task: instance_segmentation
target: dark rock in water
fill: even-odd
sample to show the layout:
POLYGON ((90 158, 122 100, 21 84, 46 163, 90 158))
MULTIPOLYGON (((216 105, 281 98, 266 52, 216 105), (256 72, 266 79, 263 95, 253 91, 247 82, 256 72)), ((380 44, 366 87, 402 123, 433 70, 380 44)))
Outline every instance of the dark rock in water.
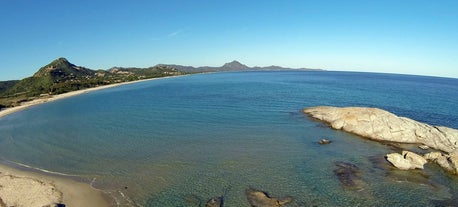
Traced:
POLYGON ((415 183, 420 184, 425 186, 429 186, 437 190, 440 186, 440 184, 434 183, 430 178, 430 176, 422 171, 409 172, 405 171, 393 170, 388 172, 385 176, 389 179, 398 182, 404 182, 415 183))
POLYGON ((338 167, 344 169, 346 169, 352 172, 359 172, 359 168, 355 165, 354 164, 340 161, 336 161, 335 164, 338 167))
POLYGON ((394 166, 393 166, 385 159, 383 155, 374 155, 369 157, 368 158, 368 159, 372 165, 371 172, 371 173, 375 173, 375 170, 377 170, 381 172, 386 173, 391 170, 394 169, 394 166))
POLYGON ((455 196, 450 199, 444 200, 432 200, 431 202, 434 206, 439 207, 458 207, 458 200, 455 196))
POLYGON ((215 197, 211 199, 206 203, 205 207, 223 207, 223 197, 215 197))
POLYGON ((327 139, 321 139, 318 143, 322 145, 330 144, 332 141, 327 139))
POLYGON ((289 197, 286 197, 282 199, 274 198, 270 197, 266 192, 260 191, 253 189, 250 188, 245 191, 248 201, 252 207, 279 207, 291 202, 293 198, 289 197))
POLYGON ((64 204, 56 204, 56 207, 66 207, 66 205, 64 204))
POLYGON ((338 161, 334 164, 338 167, 333 171, 341 183, 344 187, 353 190, 359 190, 363 188, 361 185, 363 183, 359 176, 360 172, 359 168, 355 165, 351 163, 341 162, 342 161, 338 161))

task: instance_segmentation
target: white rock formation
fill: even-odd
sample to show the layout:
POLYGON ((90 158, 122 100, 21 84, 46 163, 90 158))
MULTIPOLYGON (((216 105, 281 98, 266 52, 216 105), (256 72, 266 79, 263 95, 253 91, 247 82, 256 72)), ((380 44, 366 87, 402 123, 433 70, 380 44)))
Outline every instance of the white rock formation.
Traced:
POLYGON ((432 162, 434 162, 436 163, 444 169, 452 173, 456 173, 456 172, 452 166, 452 164, 448 161, 448 157, 440 152, 431 152, 424 155, 424 158, 432 162))
POLYGON ((458 150, 455 150, 455 151, 449 154, 449 159, 451 163, 453 169, 456 175, 457 173, 458 175, 458 150))
POLYGON ((327 123, 333 128, 342 130, 371 139, 382 141, 387 141, 405 143, 416 143, 425 145, 435 149, 441 150, 449 153, 458 149, 458 130, 450 128, 438 126, 433 126, 403 117, 399 117, 387 111, 375 108, 353 107, 340 108, 336 107, 319 106, 305 109, 302 111, 312 117, 327 123))
MULTIPOLYGON (((424 155, 425 159, 435 162, 443 168, 451 173, 458 174, 458 130, 440 126, 434 126, 423 123, 404 117, 399 117, 387 111, 375 108, 355 107, 346 107, 342 108, 325 106, 319 106, 304 109, 303 112, 314 118, 325 122, 333 128, 349 132, 364 137, 378 141, 386 141, 404 143, 412 143, 424 145, 421 149, 427 149, 427 146, 444 152, 446 153, 436 152, 432 152, 424 155)), ((423 169, 424 161, 420 161, 419 155, 414 155, 409 152, 402 153, 404 154, 394 153, 387 155, 387 160, 400 169, 413 169, 418 168, 423 169)))
POLYGON ((409 161, 405 159, 404 158, 401 154, 397 153, 390 153, 392 154, 387 154, 386 159, 394 166, 399 169, 404 170, 414 169, 411 165, 409 161))
POLYGON ((389 162, 399 169, 403 170, 418 169, 424 169, 423 165, 427 163, 427 161, 424 157, 409 151, 403 151, 402 154, 396 153, 392 153, 387 155, 386 157, 389 162))

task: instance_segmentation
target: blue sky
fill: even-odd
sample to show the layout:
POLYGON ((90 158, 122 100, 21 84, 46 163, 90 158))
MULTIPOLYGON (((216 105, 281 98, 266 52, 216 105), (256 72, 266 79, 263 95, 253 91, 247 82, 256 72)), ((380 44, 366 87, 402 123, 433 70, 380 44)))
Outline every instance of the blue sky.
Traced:
POLYGON ((289 67, 321 68, 331 70, 381 72, 442 76, 458 78, 458 0, 423 1, 419 0, 385 1, 365 0, 358 1, 292 0, 264 1, 234 0, 198 0, 130 1, 112 0, 108 1, 86 0, 0 0, 0 80, 19 79, 32 75, 36 70, 59 57, 65 57, 75 64, 94 69, 107 69, 114 66, 130 66, 143 67, 166 63, 200 66, 219 66, 234 59, 250 66, 279 65, 289 67))

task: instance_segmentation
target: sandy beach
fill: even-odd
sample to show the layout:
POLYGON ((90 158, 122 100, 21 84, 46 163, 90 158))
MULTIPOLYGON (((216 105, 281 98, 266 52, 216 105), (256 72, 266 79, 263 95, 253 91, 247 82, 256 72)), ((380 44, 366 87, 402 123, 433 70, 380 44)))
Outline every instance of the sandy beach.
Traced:
POLYGON ((58 204, 63 204, 68 207, 77 206, 112 206, 112 202, 108 198, 103 192, 92 187, 88 184, 72 180, 72 179, 32 172, 20 170, 4 165, 0 165, 0 206, 30 207, 33 206, 54 206, 58 204))
MULTIPOLYGON (((6 165, 0 164, 0 207, 12 206, 19 207, 42 206, 60 206, 57 204, 63 204, 68 207, 77 206, 96 206, 101 207, 115 205, 103 192, 86 183, 80 182, 67 178, 50 174, 29 171, 14 168, 6 165)), ((0 112, 0 118, 33 106, 58 100, 90 92, 98 90, 116 87, 123 85, 152 80, 175 77, 177 76, 169 76, 167 77, 155 78, 114 84, 85 89, 33 100, 34 101, 25 102, 19 106, 5 109, 0 112)))
MULTIPOLYGON (((65 93, 51 96, 42 98, 38 98, 32 101, 25 102, 23 103, 19 106, 4 109, 0 111, 0 118, 16 112, 19 111, 23 110, 32 106, 54 101, 74 96, 94 91, 110 88, 117 87, 123 85, 141 82, 152 80, 177 77, 179 76, 166 76, 168 77, 153 78, 127 82, 118 83, 91 88, 65 93)), ((186 76, 184 75, 178 75, 181 76, 186 76)))

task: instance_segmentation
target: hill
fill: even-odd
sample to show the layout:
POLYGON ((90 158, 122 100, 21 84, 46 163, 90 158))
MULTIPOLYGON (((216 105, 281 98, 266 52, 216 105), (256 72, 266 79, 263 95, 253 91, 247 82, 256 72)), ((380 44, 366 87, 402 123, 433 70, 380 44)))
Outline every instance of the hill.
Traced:
POLYGON ((95 76, 95 71, 86 68, 73 65, 64 58, 60 58, 55 60, 49 64, 41 68, 31 77, 26 78, 18 82, 1 94, 5 96, 11 97, 25 95, 23 96, 29 97, 36 96, 42 94, 56 94, 68 91, 64 85, 72 85, 66 83, 76 83, 74 84, 82 83, 91 78, 95 76))
POLYGON ((12 87, 20 81, 18 80, 11 80, 9 81, 0 81, 0 93, 2 93, 6 91, 8 89, 12 87))
POLYGON ((59 81, 63 81, 74 78, 81 77, 89 77, 94 75, 95 71, 82 67, 74 65, 64 58, 58 58, 49 64, 39 69, 39 70, 32 76, 37 78, 44 77, 50 77, 54 80, 59 81))
POLYGON ((32 76, 19 81, 8 81, 0 82, 0 108, 15 106, 25 101, 29 101, 39 97, 54 95, 77 90, 116 83, 159 77, 178 75, 183 74, 173 68, 165 66, 158 66, 146 68, 113 68, 109 70, 92 70, 81 66, 77 66, 71 63, 66 58, 58 58, 47 65, 41 68, 32 76))
MULTIPOLYGON (((286 68, 278 66, 258 67, 250 67, 234 60, 219 67, 208 67, 210 66, 198 67, 187 66, 168 64, 161 64, 151 67, 146 68, 124 67, 116 67, 106 70, 94 70, 80 66, 74 65, 64 58, 58 58, 40 69, 32 76, 19 81, 0 81, 0 108, 16 106, 25 101, 29 101, 41 97, 54 95, 72 91, 110 84, 151 78, 178 75, 192 73, 233 71, 272 70, 291 70, 294 68, 286 68)), ((299 70, 313 70, 315 69, 299 68, 299 70)))

